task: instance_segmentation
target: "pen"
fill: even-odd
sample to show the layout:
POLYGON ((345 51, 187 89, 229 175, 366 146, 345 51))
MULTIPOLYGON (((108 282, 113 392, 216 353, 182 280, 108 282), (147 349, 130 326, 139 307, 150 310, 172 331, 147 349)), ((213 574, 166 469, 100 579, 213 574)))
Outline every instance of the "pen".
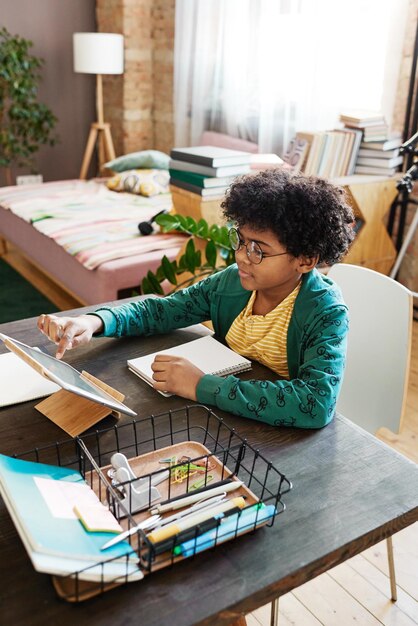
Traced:
POLYGON ((200 535, 209 531, 217 527, 224 518, 240 511, 240 507, 235 507, 219 515, 194 526, 179 533, 168 539, 156 543, 152 545, 152 550, 151 554, 156 556, 167 551, 173 551, 183 543, 189 540, 194 539, 200 535))
POLYGON ((156 543, 174 536, 182 531, 197 525, 213 517, 221 515, 229 509, 236 507, 243 509, 245 505, 245 501, 243 497, 238 497, 207 508, 202 511, 199 511, 183 520, 181 519, 176 522, 155 530, 148 534, 147 537, 152 543, 156 543))
POLYGON ((115 537, 110 540, 101 547, 101 550, 104 550, 122 541, 139 530, 144 530, 148 528, 152 527, 159 521, 160 517, 159 515, 153 515, 130 529, 119 534, 115 537))
POLYGON ((266 505, 263 503, 259 503, 248 508, 221 521, 218 528, 207 532, 180 545, 175 547, 173 551, 176 556, 188 557, 233 538, 258 527, 266 522, 275 515, 277 511, 273 505, 266 505))
POLYGON ((158 524, 158 527, 164 526, 177 520, 178 519, 186 517, 194 513, 199 510, 212 506, 219 502, 223 500, 226 494, 224 491, 222 494, 206 500, 200 501, 190 507, 187 508, 182 511, 176 513, 165 518, 162 518, 158 524))
POLYGON ((165 512, 178 509, 193 503, 208 499, 223 492, 227 493, 236 489, 243 485, 243 481, 227 479, 226 481, 220 481, 215 485, 198 490, 191 495, 187 494, 181 495, 159 504, 152 508, 150 512, 153 514, 165 512))

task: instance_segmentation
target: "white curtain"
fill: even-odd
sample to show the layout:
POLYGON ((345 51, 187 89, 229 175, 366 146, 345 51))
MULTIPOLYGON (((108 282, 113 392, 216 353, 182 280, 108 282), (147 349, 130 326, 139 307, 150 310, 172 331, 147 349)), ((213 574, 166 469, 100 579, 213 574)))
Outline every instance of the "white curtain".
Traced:
POLYGON ((338 125, 338 114, 345 109, 382 110, 390 124, 395 99, 408 6, 408 0, 176 0, 174 78, 175 142, 177 146, 198 145, 203 130, 214 130, 259 143, 260 151, 282 154, 296 131, 310 131, 330 129, 338 125))

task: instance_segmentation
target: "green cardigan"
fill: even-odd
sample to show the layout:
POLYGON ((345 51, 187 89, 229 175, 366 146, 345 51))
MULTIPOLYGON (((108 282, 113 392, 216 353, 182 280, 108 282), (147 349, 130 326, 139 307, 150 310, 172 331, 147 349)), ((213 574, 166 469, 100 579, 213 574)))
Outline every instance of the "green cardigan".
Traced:
MULTIPOLYGON (((287 355, 290 380, 255 380, 243 381, 232 375, 225 378, 205 374, 197 385, 197 400, 240 416, 252 418, 274 425, 307 428, 321 428, 332 420, 342 380, 346 351, 346 340, 348 328, 348 314, 339 289, 332 281, 315 270, 303 275, 301 288, 297 297, 289 326, 287 340, 287 355)), ((148 335, 166 332, 208 320, 212 321, 216 337, 223 341, 233 321, 247 304, 251 294, 241 286, 236 264, 189 287, 164 298, 152 298, 115 307, 101 307, 95 313, 103 320, 105 336, 148 335)))

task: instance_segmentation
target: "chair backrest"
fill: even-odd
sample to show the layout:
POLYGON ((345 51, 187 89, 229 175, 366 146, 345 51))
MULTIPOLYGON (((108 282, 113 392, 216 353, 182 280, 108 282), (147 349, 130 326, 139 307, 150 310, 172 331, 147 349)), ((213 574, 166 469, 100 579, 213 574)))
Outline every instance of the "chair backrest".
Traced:
POLYGON ((404 412, 409 374, 412 336, 412 294, 407 288, 385 275, 363 267, 346 264, 337 264, 331 268, 328 274, 340 287, 345 301, 349 308, 350 326, 348 341, 347 361, 343 384, 337 407, 337 411, 373 434, 383 425, 395 433, 399 432, 402 418, 404 412))

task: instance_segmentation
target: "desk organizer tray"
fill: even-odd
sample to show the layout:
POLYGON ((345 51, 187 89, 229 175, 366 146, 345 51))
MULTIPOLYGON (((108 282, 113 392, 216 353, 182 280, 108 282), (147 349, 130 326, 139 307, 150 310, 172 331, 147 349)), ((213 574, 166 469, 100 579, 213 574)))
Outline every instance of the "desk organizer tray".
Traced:
MULTIPOLYGON (((264 457, 211 410, 201 405, 194 405, 101 430, 21 454, 18 459, 58 466, 79 472, 101 501, 113 514, 124 530, 132 529, 149 517, 151 511, 167 503, 171 505, 185 496, 207 497, 211 490, 232 489, 225 496, 240 505, 230 512, 212 517, 210 535, 202 523, 196 522, 186 542, 182 530, 155 544, 152 531, 136 530, 125 540, 129 542, 130 554, 109 558, 103 550, 103 558, 62 576, 53 575, 54 587, 60 597, 70 602, 84 600, 127 582, 132 582, 185 558, 199 558, 199 552, 264 526, 272 526, 276 515, 284 511, 283 495, 292 488, 290 481, 264 457), (124 481, 112 481, 112 456, 117 452, 124 454, 135 476, 124 481)), ((161 513, 162 517, 170 516, 184 509, 180 508, 161 513)))

